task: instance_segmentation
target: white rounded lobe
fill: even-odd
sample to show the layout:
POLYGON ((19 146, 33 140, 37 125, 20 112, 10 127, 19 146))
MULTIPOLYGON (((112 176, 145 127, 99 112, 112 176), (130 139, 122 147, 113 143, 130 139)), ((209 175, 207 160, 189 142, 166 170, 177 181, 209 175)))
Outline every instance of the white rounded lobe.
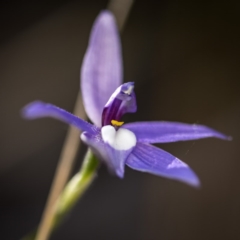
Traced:
POLYGON ((135 134, 129 130, 128 129, 120 128, 116 131, 114 127, 110 125, 108 125, 103 127, 102 126, 101 132, 103 141, 106 143, 107 143, 112 147, 117 150, 128 150, 132 148, 136 145, 137 141, 135 134))

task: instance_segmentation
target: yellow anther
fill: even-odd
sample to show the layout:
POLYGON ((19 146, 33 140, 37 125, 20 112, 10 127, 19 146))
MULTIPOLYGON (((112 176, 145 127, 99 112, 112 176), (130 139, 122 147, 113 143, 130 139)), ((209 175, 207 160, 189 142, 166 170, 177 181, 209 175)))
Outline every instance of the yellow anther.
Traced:
POLYGON ((121 126, 125 123, 124 122, 120 122, 115 120, 111 120, 111 124, 114 126, 120 127, 121 126))

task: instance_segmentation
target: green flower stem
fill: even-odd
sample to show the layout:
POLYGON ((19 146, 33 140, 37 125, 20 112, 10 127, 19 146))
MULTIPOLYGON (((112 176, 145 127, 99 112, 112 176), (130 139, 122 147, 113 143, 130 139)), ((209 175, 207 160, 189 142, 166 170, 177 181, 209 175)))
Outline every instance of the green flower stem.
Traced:
POLYGON ((59 198, 56 204, 56 212, 53 223, 53 229, 61 221, 68 212, 74 207, 77 202, 92 183, 96 176, 96 170, 98 169, 99 163, 99 162, 93 154, 91 150, 89 149, 86 155, 81 168, 79 172, 69 181, 59 198))
MULTIPOLYGON (((55 207, 55 211, 53 220, 51 224, 51 232, 61 223, 65 216, 69 213, 91 184, 95 178, 97 173, 98 165, 99 167, 99 162, 93 154, 91 150, 89 149, 85 157, 81 168, 79 172, 73 176, 73 177, 67 184, 56 203, 55 207)), ((36 230, 27 235, 21 240, 34 240, 36 236, 36 230)))

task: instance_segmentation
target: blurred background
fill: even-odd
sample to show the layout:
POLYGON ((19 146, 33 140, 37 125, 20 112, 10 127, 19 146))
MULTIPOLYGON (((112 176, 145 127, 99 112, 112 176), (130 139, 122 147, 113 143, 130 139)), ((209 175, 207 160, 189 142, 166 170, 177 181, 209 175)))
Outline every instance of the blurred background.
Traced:
MULTIPOLYGON (((239 1, 166 1, 139 1, 134 3, 123 31, 122 36, 125 81, 135 81, 138 104, 138 113, 127 116, 126 121, 164 120, 204 124, 233 137, 233 141, 229 142, 213 139, 157 145, 190 164, 201 179, 202 187, 199 191, 181 183, 127 169, 124 181, 109 175, 105 167, 101 168, 97 179, 60 228, 52 235, 51 240, 105 239, 158 240, 181 240, 240 239, 240 79, 240 33, 239 1)), ((58 121, 47 119, 28 121, 21 119, 19 111, 25 104, 38 99, 55 104, 69 111, 73 110, 79 87, 79 71, 86 48, 91 27, 93 22, 100 11, 106 8, 108 1, 100 0, 77 1, 63 0, 17 0, 5 0, 0 2, 0 110, 1 114, 0 123, 0 239, 7 240, 18 239, 37 226, 40 220, 66 134, 68 126, 58 121)), ((74 172, 79 169, 85 149, 83 145, 76 162, 74 172)))

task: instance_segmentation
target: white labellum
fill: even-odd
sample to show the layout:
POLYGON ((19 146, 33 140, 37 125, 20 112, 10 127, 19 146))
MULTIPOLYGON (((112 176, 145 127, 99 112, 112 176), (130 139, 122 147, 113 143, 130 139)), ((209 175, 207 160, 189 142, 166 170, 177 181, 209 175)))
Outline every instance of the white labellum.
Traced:
POLYGON ((102 126, 101 132, 103 141, 106 143, 107 143, 112 147, 117 150, 128 150, 132 148, 136 145, 137 141, 135 134, 129 130, 122 128, 121 128, 116 131, 114 127, 110 125, 108 125, 103 127, 102 126))

